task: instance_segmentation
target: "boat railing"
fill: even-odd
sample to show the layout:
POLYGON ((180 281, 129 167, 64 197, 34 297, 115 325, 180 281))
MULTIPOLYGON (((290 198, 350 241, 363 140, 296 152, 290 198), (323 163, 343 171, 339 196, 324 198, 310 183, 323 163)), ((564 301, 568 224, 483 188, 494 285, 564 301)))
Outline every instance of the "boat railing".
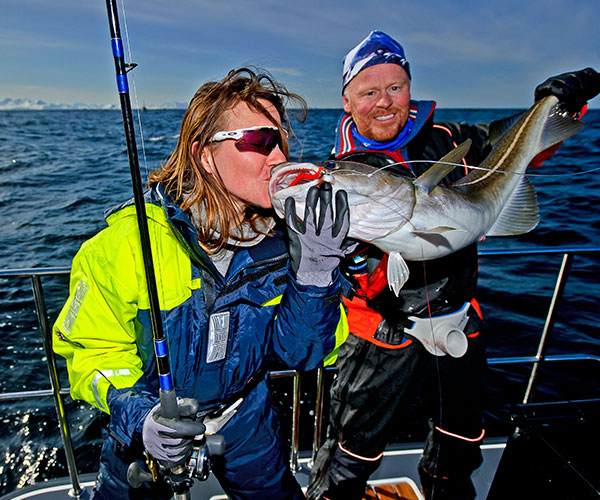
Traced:
MULTIPOLYGON (((52 268, 40 268, 0 270, 0 278, 30 278, 38 323, 40 328, 51 388, 46 390, 26 391, 0 393, 0 402, 45 397, 53 398, 63 445, 72 486, 70 496, 80 498, 83 493, 78 474, 68 418, 65 411, 63 397, 69 394, 68 388, 61 388, 58 373, 56 358, 52 349, 51 330, 44 298, 41 278, 68 275, 71 270, 67 267, 56 267, 52 268)), ((488 365, 531 364, 532 367, 523 399, 523 403, 528 403, 541 363, 564 361, 580 361, 585 360, 600 361, 600 356, 588 354, 570 354, 546 355, 547 346, 555 321, 557 309, 570 274, 571 266, 574 256, 600 253, 600 246, 571 246, 565 247, 496 250, 488 249, 479 250, 480 257, 490 257, 562 254, 562 262, 557 275, 553 294, 546 315, 545 323, 539 341, 536 356, 517 356, 489 358, 488 365)), ((301 380, 300 372, 293 370, 270 371, 271 379, 291 378, 293 385, 291 444, 291 452, 290 461, 292 470, 297 471, 299 460, 300 411, 301 380)), ((313 460, 321 441, 321 429, 323 417, 324 383, 325 372, 335 372, 335 367, 317 369, 312 456, 313 460)))

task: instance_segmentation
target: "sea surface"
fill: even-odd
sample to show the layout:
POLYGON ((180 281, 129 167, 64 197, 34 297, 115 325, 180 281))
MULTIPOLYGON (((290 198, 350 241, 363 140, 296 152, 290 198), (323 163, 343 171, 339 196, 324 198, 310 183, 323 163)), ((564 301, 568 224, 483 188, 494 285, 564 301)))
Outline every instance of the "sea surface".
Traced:
MULTIPOLYGON (((104 227, 103 210, 131 197, 131 183, 120 111, 1 111, 0 122, 0 269, 69 266, 80 244, 104 227)), ((600 245, 600 110, 592 110, 584 117, 585 127, 578 135, 566 141, 555 155, 541 167, 530 172, 539 197, 541 222, 533 232, 520 237, 490 238, 480 245, 480 250, 544 248, 600 245)), ((481 257, 479 298, 486 321, 485 335, 489 357, 535 355, 563 255, 481 257)), ((67 473, 51 399, 0 402, 0 493, 67 473)), ((0 393, 49 389, 48 374, 29 279, 0 278, 0 393)), ((583 353, 600 355, 599 330, 600 265, 597 253, 576 256, 548 344, 548 354, 583 353)), ((545 401, 597 397, 599 369, 596 362, 554 363, 541 370, 531 401, 545 401)), ((147 110, 136 116, 137 141, 143 178, 166 159, 176 143, 183 110, 147 110)), ((509 405, 522 401, 531 365, 503 365, 492 368, 488 378, 487 426, 491 434, 508 434, 509 405)), ((339 110, 311 110, 307 122, 295 125, 296 137, 291 143, 292 159, 324 160, 330 152, 339 110)), ((98 413, 85 403, 66 400, 80 472, 93 472, 97 466, 100 438, 98 413)), ((437 120, 485 122, 510 115, 519 110, 495 109, 457 110, 437 110, 437 120)), ((44 295, 51 324, 67 296, 67 278, 43 278, 44 295)), ((406 419, 398 423, 398 440, 418 441, 424 439, 424 426, 418 408, 407 408, 406 419)), ((284 419, 290 417, 291 381, 278 381, 274 388, 281 401, 279 407, 284 419)), ((312 437, 312 411, 310 407, 302 412, 301 449, 309 450, 312 437)), ((314 373, 303 378, 302 401, 313 401, 314 373)), ((62 385, 67 386, 64 362, 59 361, 62 385)))

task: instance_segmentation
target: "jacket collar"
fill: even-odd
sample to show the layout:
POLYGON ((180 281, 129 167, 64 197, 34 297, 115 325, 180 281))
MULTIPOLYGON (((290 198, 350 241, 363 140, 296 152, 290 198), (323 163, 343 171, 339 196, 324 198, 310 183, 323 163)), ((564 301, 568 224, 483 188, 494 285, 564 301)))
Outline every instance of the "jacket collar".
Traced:
MULTIPOLYGON (((220 283, 223 279, 211 260, 199 244, 197 231, 192 221, 181 207, 171 200, 165 190, 163 185, 159 183, 144 193, 146 208, 149 217, 157 223, 170 226, 177 238, 184 247, 197 267, 210 272, 216 282, 220 283)), ((287 253, 287 248, 280 228, 274 228, 274 236, 268 236, 261 238, 255 245, 246 247, 246 257, 240 261, 242 266, 249 264, 253 261, 263 260, 282 255, 287 253), (275 239, 278 244, 272 244, 275 239)), ((133 198, 127 201, 106 210, 104 215, 108 223, 135 212, 133 198)))

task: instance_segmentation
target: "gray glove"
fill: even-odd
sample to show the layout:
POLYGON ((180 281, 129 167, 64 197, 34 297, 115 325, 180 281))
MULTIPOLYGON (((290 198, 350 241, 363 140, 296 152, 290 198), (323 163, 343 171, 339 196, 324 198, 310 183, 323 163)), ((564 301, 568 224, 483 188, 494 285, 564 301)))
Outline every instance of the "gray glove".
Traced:
POLYGON ((335 222, 333 216, 332 189, 330 183, 323 183, 320 187, 312 186, 307 194, 305 207, 304 222, 300 223, 297 219, 295 200, 291 197, 286 199, 285 206, 285 216, 289 241, 289 250, 292 270, 300 284, 324 287, 329 285, 332 281, 332 273, 338 266, 347 249, 343 244, 349 229, 349 213, 347 195, 345 191, 341 190, 336 193, 335 208, 335 222), (317 202, 319 202, 319 212, 317 218, 317 202))
POLYGON ((600 92, 600 75, 592 68, 589 67, 582 70, 564 73, 556 76, 551 77, 536 87, 534 94, 535 102, 548 95, 555 95, 564 104, 567 111, 574 113, 579 112, 586 102, 597 96, 600 92))
POLYGON ((205 426, 200 422, 194 420, 199 408, 198 401, 189 398, 183 399, 178 399, 178 408, 180 420, 162 417, 160 413, 161 408, 160 403, 153 407, 144 420, 142 435, 144 447, 153 457, 167 467, 171 467, 185 461, 191 453, 193 445, 193 440, 196 435, 204 434, 205 426))

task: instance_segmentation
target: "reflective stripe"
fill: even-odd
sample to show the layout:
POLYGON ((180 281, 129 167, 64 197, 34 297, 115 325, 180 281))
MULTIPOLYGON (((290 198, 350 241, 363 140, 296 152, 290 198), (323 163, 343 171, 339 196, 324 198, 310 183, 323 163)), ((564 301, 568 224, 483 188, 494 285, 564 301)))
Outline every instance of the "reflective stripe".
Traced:
POLYGON ((377 456, 373 458, 364 457, 357 454, 351 452, 342 447, 343 446, 339 443, 338 442, 338 447, 345 453, 349 455, 364 461, 377 461, 385 454, 382 452, 377 456))
POLYGON ((124 369, 110 370, 98 371, 94 378, 92 382, 92 388, 95 399, 99 407, 107 411, 107 408, 102 404, 100 400, 100 396, 98 392, 98 382, 102 379, 106 379, 110 383, 107 377, 126 376, 130 375, 130 370, 126 368, 124 369))
POLYGON ((435 429, 439 431, 440 433, 459 439, 470 442, 476 442, 482 440, 485 434, 485 429, 482 429, 482 431, 479 437, 475 438, 469 438, 456 434, 444 430, 437 426, 435 426, 435 429))
POLYGON ((62 325, 63 331, 66 335, 70 335, 83 301, 90 287, 82 280, 80 280, 75 291, 62 325))
MULTIPOLYGON (((345 342, 349 334, 348 321, 345 309, 341 303, 340 306, 340 319, 336 328, 335 335, 336 340, 334 349, 323 359, 323 366, 331 366, 335 364, 338 354, 340 346, 345 342)), ((283 295, 280 295, 262 304, 262 307, 276 305, 281 302, 283 295)))
POLYGON ((330 366, 334 365, 337 360, 338 353, 341 346, 346 340, 349 334, 348 321, 345 309, 341 303, 340 305, 340 318, 337 325, 335 332, 335 341, 336 341, 334 349, 327 355, 323 361, 323 366, 330 366))
POLYGON ((276 305, 280 303, 282 299, 283 295, 281 294, 270 300, 262 304, 261 307, 276 305))
MULTIPOLYGON (((434 124, 432 128, 436 128, 441 129, 447 132, 450 136, 452 140, 453 146, 456 148, 458 146, 453 137, 451 130, 446 127, 443 126, 438 124, 434 124)), ((465 166, 466 167, 468 167, 468 165, 465 158, 464 159, 463 157, 462 162, 465 166)), ((469 171, 468 168, 465 168, 465 175, 467 175, 469 171)))

